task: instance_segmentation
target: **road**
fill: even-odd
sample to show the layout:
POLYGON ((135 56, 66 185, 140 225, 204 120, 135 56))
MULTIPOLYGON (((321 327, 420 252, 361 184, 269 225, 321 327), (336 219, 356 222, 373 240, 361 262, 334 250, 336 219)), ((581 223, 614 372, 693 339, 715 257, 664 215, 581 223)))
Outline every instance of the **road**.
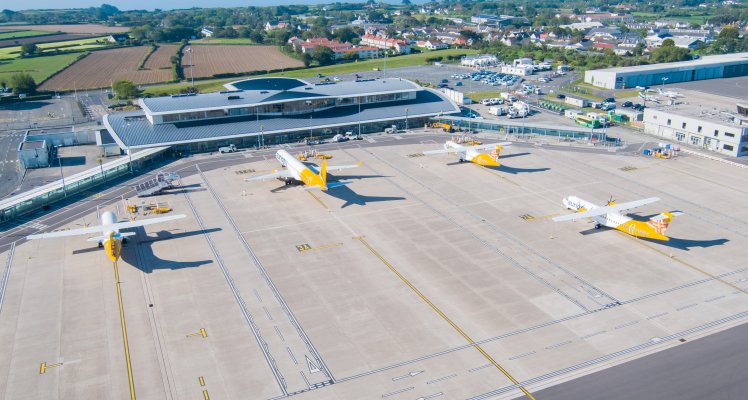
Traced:
POLYGON ((573 400, 589 398, 593 392, 596 399, 617 400, 644 399, 651 400, 735 400, 748 398, 748 347, 744 345, 748 336, 748 325, 743 325, 683 344, 648 356, 534 393, 536 399, 573 400))
POLYGON ((0 133, 0 199, 12 193, 19 185, 21 181, 21 167, 18 160, 17 149, 23 139, 24 131, 5 131, 0 133))

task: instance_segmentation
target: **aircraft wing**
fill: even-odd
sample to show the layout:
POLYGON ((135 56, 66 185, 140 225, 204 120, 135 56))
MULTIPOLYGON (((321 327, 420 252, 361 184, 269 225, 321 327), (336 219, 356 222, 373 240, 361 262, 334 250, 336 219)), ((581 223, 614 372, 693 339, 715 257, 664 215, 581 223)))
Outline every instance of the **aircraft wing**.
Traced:
POLYGON ((433 150, 423 151, 422 154, 427 155, 443 154, 454 153, 462 153, 464 152, 464 148, 459 149, 459 151, 456 149, 451 148, 449 149, 445 149, 433 150))
POLYGON ((552 220, 556 222, 567 221, 571 221, 586 218, 603 215, 610 213, 623 211, 659 201, 660 199, 656 197, 648 198, 625 203, 616 204, 611 206, 605 206, 586 211, 555 217, 552 220))
POLYGON ((102 230, 115 230, 145 226, 184 218, 187 216, 183 214, 177 214, 179 215, 166 216, 146 219, 131 221, 120 222, 113 224, 100 227, 100 231, 102 230))
POLYGON ((63 230, 52 232, 30 235, 26 238, 30 240, 38 239, 42 239, 62 237, 77 236, 95 234, 93 233, 100 234, 104 231, 100 225, 92 226, 91 227, 75 229, 63 230))
POLYGON ((292 176, 290 171, 286 169, 284 170, 280 170, 269 174, 257 176, 250 178, 245 179, 245 181, 254 181, 271 179, 278 178, 291 178, 292 176))
POLYGON ((499 145, 503 147, 508 146, 509 146, 513 143, 510 142, 500 142, 502 143, 497 143, 485 144, 474 146, 465 147, 464 149, 467 150, 482 150, 495 149, 497 145, 499 145))
POLYGON ((333 172, 348 169, 360 167, 361 163, 362 164, 361 160, 359 163, 350 165, 329 166, 326 167, 327 172, 333 172))

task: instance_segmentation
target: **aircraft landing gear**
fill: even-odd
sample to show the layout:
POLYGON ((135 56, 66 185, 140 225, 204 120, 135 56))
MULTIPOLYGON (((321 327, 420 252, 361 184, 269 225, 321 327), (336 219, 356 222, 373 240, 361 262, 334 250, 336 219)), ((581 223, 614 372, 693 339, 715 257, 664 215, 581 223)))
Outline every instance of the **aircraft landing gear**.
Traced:
POLYGON ((600 223, 596 223, 594 226, 595 229, 599 229, 601 228, 601 224, 600 223))
POLYGON ((459 159, 459 163, 463 163, 465 160, 461 158, 459 159))
POLYGON ((102 242, 98 242, 98 248, 103 248, 103 244, 102 242))

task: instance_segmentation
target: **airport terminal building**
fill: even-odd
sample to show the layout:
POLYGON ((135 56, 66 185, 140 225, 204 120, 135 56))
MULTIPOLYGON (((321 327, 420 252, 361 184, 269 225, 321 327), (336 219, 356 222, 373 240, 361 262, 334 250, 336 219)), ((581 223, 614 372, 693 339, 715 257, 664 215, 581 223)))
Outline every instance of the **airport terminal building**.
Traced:
POLYGON ((460 108, 440 92, 422 87, 408 80, 393 78, 312 84, 299 79, 283 78, 258 78, 238 81, 225 85, 228 90, 216 93, 181 95, 139 99, 140 111, 108 114, 103 119, 104 125, 122 149, 128 150, 167 146, 186 152, 202 152, 215 150, 219 147, 231 144, 241 147, 297 142, 310 137, 327 137, 344 132, 363 133, 380 132, 395 124, 401 129, 408 127, 423 127, 432 116, 459 114, 460 108))
POLYGON ((748 105, 739 103, 734 99, 729 99, 721 96, 693 91, 684 91, 684 98, 664 104, 650 106, 645 109, 643 121, 645 133, 673 141, 734 157, 748 156, 748 105))
POLYGON ((678 62, 594 70, 585 71, 584 82, 604 89, 621 89, 659 85, 664 83, 668 84, 702 80, 710 79, 748 76, 748 53, 736 53, 723 55, 707 56, 695 60, 678 62))

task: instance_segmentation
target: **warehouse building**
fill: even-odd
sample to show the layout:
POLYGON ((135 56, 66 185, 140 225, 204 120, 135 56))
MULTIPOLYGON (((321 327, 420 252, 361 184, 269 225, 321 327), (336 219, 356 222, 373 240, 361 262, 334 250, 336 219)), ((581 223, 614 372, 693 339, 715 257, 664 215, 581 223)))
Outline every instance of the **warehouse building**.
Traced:
POLYGON ((674 104, 649 106, 644 111, 644 128, 646 133, 676 142, 735 157, 748 156, 748 107, 740 104, 734 99, 716 95, 692 91, 684 92, 685 97, 681 100, 669 101, 674 104))
POLYGON ((311 84, 300 79, 280 78, 258 78, 239 81, 225 85, 228 90, 222 92, 139 99, 140 111, 104 115, 103 123, 113 138, 123 150, 170 146, 185 152, 206 152, 232 144, 238 147, 247 147, 298 142, 310 137, 323 138, 346 132, 361 133, 381 132, 395 124, 400 128, 424 126, 432 116, 459 114, 460 108, 442 93, 422 87, 410 81, 398 78, 363 80, 333 83, 311 84))
POLYGON ((719 78, 726 78, 742 76, 748 76, 748 53, 736 53, 723 55, 707 56, 695 60, 679 62, 593 70, 585 71, 584 83, 607 89, 620 89, 658 85, 719 78))

